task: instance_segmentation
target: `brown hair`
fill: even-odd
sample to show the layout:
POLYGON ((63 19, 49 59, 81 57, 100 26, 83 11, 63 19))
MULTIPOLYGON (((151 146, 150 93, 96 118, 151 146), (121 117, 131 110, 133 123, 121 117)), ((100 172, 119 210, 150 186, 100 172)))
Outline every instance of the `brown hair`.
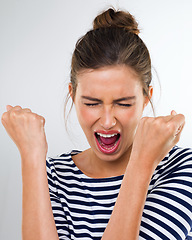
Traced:
MULTIPOLYGON (((148 97, 151 102, 148 92, 151 81, 152 76, 151 71, 151 61, 149 53, 147 47, 138 35, 139 34, 138 25, 136 21, 132 15, 128 12, 122 11, 117 11, 111 8, 99 14, 94 20, 93 25, 93 30, 88 31, 85 35, 78 40, 72 57, 71 68, 71 73, 70 80, 72 85, 73 93, 73 98, 75 98, 76 91, 78 82, 77 81, 77 76, 82 70, 89 69, 96 69, 107 66, 118 65, 126 65, 130 67, 135 70, 138 75, 143 87, 143 93, 148 97)), ((68 102, 69 96, 67 97, 66 103, 68 102)))

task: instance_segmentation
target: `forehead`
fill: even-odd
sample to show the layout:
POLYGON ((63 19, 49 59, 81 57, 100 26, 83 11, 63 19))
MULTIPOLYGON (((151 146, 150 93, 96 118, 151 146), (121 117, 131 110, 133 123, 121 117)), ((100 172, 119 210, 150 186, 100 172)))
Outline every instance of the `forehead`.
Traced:
POLYGON ((91 94, 93 95, 98 94, 96 95, 103 94, 110 94, 110 93, 119 95, 132 94, 138 92, 138 90, 142 90, 142 88, 140 80, 138 76, 135 71, 131 68, 123 65, 120 65, 116 66, 109 66, 97 69, 91 69, 83 71, 79 74, 77 76, 78 85, 77 90, 80 94, 91 94))

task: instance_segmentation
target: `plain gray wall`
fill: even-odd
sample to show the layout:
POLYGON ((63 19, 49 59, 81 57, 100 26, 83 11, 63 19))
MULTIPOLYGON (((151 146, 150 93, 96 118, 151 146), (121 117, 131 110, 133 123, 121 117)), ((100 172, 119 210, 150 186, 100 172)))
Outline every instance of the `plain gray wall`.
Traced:
MULTIPOLYGON (((74 148, 83 150, 89 146, 77 122, 75 112, 72 112, 69 123, 69 136, 65 130, 63 115, 64 102, 69 78, 71 56, 77 39, 90 29, 92 21, 98 12, 112 5, 130 11, 138 20, 141 31, 140 37, 144 40, 151 54, 152 63, 158 74, 161 84, 161 98, 160 96, 158 80, 154 70, 153 71, 156 98, 154 98, 157 115, 167 115, 173 109, 184 114, 186 118, 186 125, 179 146, 192 147, 192 109, 191 105, 192 101, 192 78, 191 74, 192 66, 191 58, 192 54, 192 0, 163 0, 159 1, 149 0, 121 0, 117 1, 91 0, 72 0, 68 1, 62 0, 0 0, 0 116, 4 112, 6 104, 19 105, 30 108, 46 118, 46 131, 49 148, 48 155, 53 156, 74 148)), ((20 156, 16 147, 6 133, 2 125, 0 123, 0 147, 1 155, 0 162, 1 166, 0 175, 1 188, 0 193, 0 240, 21 239, 21 205, 22 193, 20 156)))

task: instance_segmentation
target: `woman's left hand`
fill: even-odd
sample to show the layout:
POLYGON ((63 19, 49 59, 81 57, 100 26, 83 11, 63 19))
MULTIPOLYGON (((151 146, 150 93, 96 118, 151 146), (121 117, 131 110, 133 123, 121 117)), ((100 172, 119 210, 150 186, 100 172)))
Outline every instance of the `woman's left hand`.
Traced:
POLYGON ((132 159, 137 159, 140 167, 146 169, 149 168, 150 172, 154 170, 158 164, 168 153, 179 140, 181 135, 181 133, 185 124, 185 118, 182 114, 178 114, 174 111, 172 111, 171 114, 172 115, 159 117, 154 118, 146 117, 141 120, 138 126, 136 134, 134 140, 132 150, 132 159))

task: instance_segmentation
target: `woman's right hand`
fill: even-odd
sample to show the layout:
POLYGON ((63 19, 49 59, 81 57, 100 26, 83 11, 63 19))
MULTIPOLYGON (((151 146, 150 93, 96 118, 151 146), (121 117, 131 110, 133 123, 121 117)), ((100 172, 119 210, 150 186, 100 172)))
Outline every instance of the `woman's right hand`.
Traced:
POLYGON ((45 121, 43 117, 38 115, 34 113, 29 109, 23 109, 19 106, 17 106, 13 107, 9 105, 7 106, 7 110, 2 116, 1 121, 7 132, 12 139, 14 141, 18 148, 22 157, 35 156, 46 156, 47 152, 47 143, 44 128, 45 121))
POLYGON ((159 163, 177 143, 179 141, 181 133, 185 124, 185 118, 182 114, 178 114, 177 115, 175 111, 171 111, 171 115, 167 116, 153 118, 147 117, 143 118, 140 122, 137 129, 133 144, 132 151, 132 155, 133 159, 137 159, 139 162, 139 166, 144 169, 147 170, 148 167, 150 171, 156 170, 155 169, 159 163))
POLYGON ((44 126, 45 122, 44 118, 34 113, 29 109, 23 109, 19 106, 14 107, 10 106, 7 106, 7 111, 2 116, 2 122, 6 130, 19 149, 22 161, 22 183, 23 181, 22 192, 22 240, 44 239, 59 240, 51 206, 48 182, 47 177, 46 165, 47 143, 45 135, 44 126))

